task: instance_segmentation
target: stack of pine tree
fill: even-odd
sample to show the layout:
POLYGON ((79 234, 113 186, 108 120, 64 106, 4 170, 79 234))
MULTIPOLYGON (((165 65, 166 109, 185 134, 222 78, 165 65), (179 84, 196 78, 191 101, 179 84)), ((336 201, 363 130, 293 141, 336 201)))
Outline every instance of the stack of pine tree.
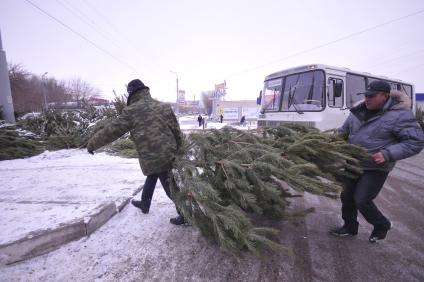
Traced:
POLYGON ((220 130, 211 130, 200 133, 193 133, 188 136, 175 164, 171 189, 177 206, 188 222, 201 230, 202 234, 210 238, 224 250, 234 253, 249 251, 258 255, 262 249, 280 250, 285 248, 272 239, 279 230, 257 226, 252 221, 253 216, 280 220, 291 216, 286 210, 294 191, 305 191, 326 196, 336 197, 341 189, 340 177, 357 177, 361 172, 358 161, 366 156, 365 150, 349 144, 337 136, 296 125, 287 126, 266 130, 261 134, 237 130, 233 128, 226 127, 220 130))
POLYGON ((11 126, 0 125, 0 161, 33 156, 41 153, 44 149, 43 143, 38 139, 34 136, 23 133, 14 126, 10 125, 11 126))

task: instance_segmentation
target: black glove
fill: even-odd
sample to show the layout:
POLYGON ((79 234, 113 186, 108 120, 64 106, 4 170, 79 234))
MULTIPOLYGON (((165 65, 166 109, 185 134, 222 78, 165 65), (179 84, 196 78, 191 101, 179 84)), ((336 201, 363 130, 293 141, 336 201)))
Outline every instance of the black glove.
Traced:
POLYGON ((88 153, 92 155, 94 155, 94 150, 93 146, 90 146, 89 142, 86 142, 83 146, 86 148, 88 153))

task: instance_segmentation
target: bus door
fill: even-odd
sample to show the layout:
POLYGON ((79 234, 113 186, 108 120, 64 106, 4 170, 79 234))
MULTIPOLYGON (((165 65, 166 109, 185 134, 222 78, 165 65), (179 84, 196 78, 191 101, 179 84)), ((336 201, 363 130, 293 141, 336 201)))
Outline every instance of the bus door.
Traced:
POLYGON ((326 119, 337 127, 341 125, 350 113, 348 108, 345 105, 345 94, 344 96, 345 89, 344 80, 342 76, 332 75, 328 75, 327 86, 327 108, 326 112, 327 114, 326 119))

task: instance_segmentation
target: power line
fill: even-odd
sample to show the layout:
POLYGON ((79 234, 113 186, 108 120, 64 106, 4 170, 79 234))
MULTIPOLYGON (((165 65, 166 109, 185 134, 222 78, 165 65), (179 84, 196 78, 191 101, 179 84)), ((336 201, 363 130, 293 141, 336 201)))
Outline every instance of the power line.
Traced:
POLYGON ((389 59, 373 65, 369 68, 373 68, 379 66, 395 61, 406 57, 410 57, 420 53, 424 52, 424 48, 415 51, 411 53, 405 54, 404 55, 392 58, 389 59))
POLYGON ((418 64, 413 66, 405 68, 404 69, 393 73, 393 75, 397 75, 405 72, 410 70, 411 69, 415 69, 420 68, 424 66, 424 64, 418 64))
MULTIPOLYGON (((105 15, 101 13, 88 1, 83 1, 83 3, 85 3, 87 7, 95 12, 99 18, 100 18, 110 26, 118 35, 122 36, 121 32, 109 21, 105 15)), ((129 42, 131 41, 129 40, 128 40, 129 42)))
POLYGON ((123 49, 118 45, 103 32, 95 26, 96 25, 85 18, 89 18, 79 10, 77 9, 67 1, 63 1, 63 4, 60 0, 56 0, 57 4, 58 3, 72 14, 78 18, 83 22, 89 26, 96 32, 109 42, 111 43, 120 50, 124 52, 126 51, 123 49), (65 5, 69 5, 69 7, 67 6, 65 5))
POLYGON ((130 69, 140 74, 139 70, 138 70, 120 59, 116 57, 112 54, 98 45, 81 34, 75 30, 64 23, 60 20, 38 6, 31 1, 29 0, 25 0, 26 2, 34 7, 40 11, 44 14, 52 19, 73 33, 99 50, 115 60, 123 65, 124 65, 130 69))
POLYGON ((303 50, 285 57, 254 67, 237 72, 233 73, 225 77, 230 77, 235 76, 261 68, 270 65, 307 53, 314 51, 345 40, 359 35, 379 28, 392 23, 403 20, 410 17, 423 13, 424 9, 412 13, 387 21, 364 29, 347 35, 331 41, 311 48, 303 50))
POLYGON ((89 2, 89 1, 85 0, 82 2, 91 10, 101 19, 111 27, 118 36, 126 42, 126 46, 130 48, 134 58, 138 59, 138 61, 142 62, 145 60, 139 56, 139 46, 134 45, 133 40, 132 40, 126 36, 124 32, 120 31, 107 17, 96 8, 89 2))
POLYGON ((74 10, 83 18, 84 18, 92 24, 94 25, 95 24, 94 21, 81 10, 66 0, 63 0, 63 2, 70 6, 70 7, 74 10))
MULTIPOLYGON (((83 9, 78 8, 67 0, 55 0, 60 4, 69 11, 79 18, 85 23, 92 28, 104 38, 118 48, 122 53, 126 54, 131 53, 131 58, 142 62, 145 60, 140 57, 138 50, 130 40, 126 37, 122 35, 123 33, 118 30, 114 25, 91 4, 87 1, 83 1, 89 9, 93 11, 101 19, 112 27, 116 34, 120 36, 127 41, 126 47, 133 47, 129 49, 122 47, 112 39, 114 34, 102 31, 101 25, 97 25, 90 15, 90 13, 87 14, 83 9), (59 2, 61 1, 69 7, 67 7, 59 2)), ((150 75, 142 75, 152 81, 159 81, 153 78, 150 73, 150 75)), ((152 73, 151 69, 149 72, 152 73)))

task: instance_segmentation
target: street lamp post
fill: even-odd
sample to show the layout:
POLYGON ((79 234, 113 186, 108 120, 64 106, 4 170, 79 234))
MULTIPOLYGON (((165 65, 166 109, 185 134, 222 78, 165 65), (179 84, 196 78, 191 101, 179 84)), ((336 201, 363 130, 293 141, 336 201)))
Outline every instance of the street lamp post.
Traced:
POLYGON ((0 109, 6 122, 14 124, 16 122, 14 114, 13 100, 12 97, 8 69, 5 50, 4 52, 2 45, 1 34, 0 35, 0 109))
POLYGON ((48 73, 49 72, 45 72, 41 77, 42 84, 42 88, 44 101, 44 111, 47 111, 48 109, 47 98, 46 94, 45 77, 48 73))
POLYGON ((178 77, 177 73, 171 70, 170 71, 170 72, 175 74, 176 78, 176 89, 177 93, 176 100, 176 115, 180 114, 179 113, 179 103, 178 99, 179 93, 178 78, 178 77))

